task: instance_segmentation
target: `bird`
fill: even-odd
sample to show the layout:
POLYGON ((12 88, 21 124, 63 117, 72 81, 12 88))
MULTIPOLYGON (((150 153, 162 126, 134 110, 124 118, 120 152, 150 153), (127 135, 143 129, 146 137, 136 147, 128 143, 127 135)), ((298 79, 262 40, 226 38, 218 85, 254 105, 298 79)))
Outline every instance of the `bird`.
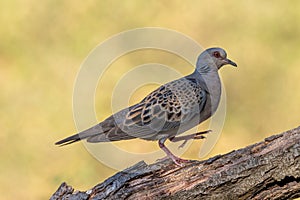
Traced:
POLYGON ((113 114, 101 122, 90 128, 61 140, 54 144, 64 146, 82 140, 86 140, 91 143, 120 141, 138 138, 150 141, 158 141, 158 145, 175 164, 181 166, 188 161, 176 156, 166 147, 165 142, 168 140, 172 142, 184 141, 180 147, 184 146, 187 141, 193 139, 202 139, 206 137, 202 135, 211 131, 211 130, 204 131, 193 134, 182 136, 177 136, 196 126, 211 117, 217 109, 220 101, 221 93, 221 83, 218 71, 223 65, 229 65, 237 67, 236 63, 227 58, 227 54, 225 50, 219 47, 213 47, 205 50, 199 55, 196 64, 195 70, 190 74, 162 85, 150 93, 138 103, 123 109, 113 114))

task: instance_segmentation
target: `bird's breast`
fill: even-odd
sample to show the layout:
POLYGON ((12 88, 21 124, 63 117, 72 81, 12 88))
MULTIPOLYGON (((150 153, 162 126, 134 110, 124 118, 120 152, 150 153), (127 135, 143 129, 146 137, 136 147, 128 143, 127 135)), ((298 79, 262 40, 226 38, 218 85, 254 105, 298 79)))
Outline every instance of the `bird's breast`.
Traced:
POLYGON ((216 73, 214 74, 210 74, 212 75, 204 78, 208 79, 206 80, 206 84, 208 92, 207 98, 206 109, 203 109, 210 115, 209 117, 213 114, 214 114, 218 107, 220 101, 221 95, 221 82, 218 74, 216 73))

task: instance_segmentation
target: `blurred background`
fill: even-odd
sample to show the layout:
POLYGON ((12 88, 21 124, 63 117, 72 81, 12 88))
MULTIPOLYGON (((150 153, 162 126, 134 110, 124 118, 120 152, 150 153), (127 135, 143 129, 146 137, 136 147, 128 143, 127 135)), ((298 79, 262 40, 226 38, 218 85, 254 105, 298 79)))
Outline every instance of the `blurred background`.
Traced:
MULTIPOLYGON (((84 59, 97 45, 113 35, 130 29, 150 26, 173 29, 191 37, 204 47, 221 46, 227 50, 229 58, 238 63, 238 69, 226 67, 220 71, 226 88, 227 102, 227 114, 222 134, 215 147, 206 158, 233 150, 262 140, 268 136, 299 126, 300 100, 300 1, 263 2, 259 1, 187 1, 86 1, 77 3, 69 1, 3 0, 0 4, 0 126, 1 156, 0 169, 1 199, 48 199, 63 180, 80 190, 86 190, 114 174, 116 170, 110 168, 94 159, 81 143, 63 148, 54 147, 54 142, 77 131, 73 120, 72 95, 76 76, 84 59)), ((185 74, 192 72, 192 66, 168 53, 159 53, 149 50, 132 53, 117 60, 104 81, 108 92, 122 74, 139 64, 150 62, 162 62, 185 74)), ((111 96, 109 92, 96 95, 96 114, 99 121, 104 119, 111 114, 111 96)), ((135 140, 119 144, 125 148, 130 146, 131 150, 140 150, 148 142, 152 148, 158 149, 156 143, 135 140)), ((135 103, 157 86, 152 85, 137 89, 130 102, 135 103)), ((201 141, 193 143, 183 157, 197 160, 201 141)), ((103 152, 109 154, 114 152, 103 152)))

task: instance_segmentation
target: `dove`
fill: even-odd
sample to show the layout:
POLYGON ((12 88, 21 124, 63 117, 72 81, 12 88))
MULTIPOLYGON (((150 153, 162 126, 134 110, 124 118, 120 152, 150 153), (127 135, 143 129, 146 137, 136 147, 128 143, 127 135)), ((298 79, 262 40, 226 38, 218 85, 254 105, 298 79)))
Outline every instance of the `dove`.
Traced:
POLYGON ((213 48, 208 48, 199 55, 196 64, 195 70, 190 74, 162 85, 148 95, 138 103, 122 110, 110 116, 103 121, 88 129, 59 141, 54 144, 63 146, 82 140, 86 140, 91 143, 108 142, 133 139, 138 138, 151 141, 158 141, 158 145, 175 164, 181 166, 188 161, 176 156, 166 147, 165 142, 168 140, 172 142, 184 141, 180 147, 184 146, 187 141, 193 139, 202 139, 206 137, 202 135, 211 131, 210 130, 182 136, 177 136, 198 125, 202 122, 208 119, 214 114, 218 107, 221 95, 221 83, 218 71, 223 65, 229 65, 237 67, 236 63, 227 58, 227 54, 225 50, 221 48, 215 47, 213 48))

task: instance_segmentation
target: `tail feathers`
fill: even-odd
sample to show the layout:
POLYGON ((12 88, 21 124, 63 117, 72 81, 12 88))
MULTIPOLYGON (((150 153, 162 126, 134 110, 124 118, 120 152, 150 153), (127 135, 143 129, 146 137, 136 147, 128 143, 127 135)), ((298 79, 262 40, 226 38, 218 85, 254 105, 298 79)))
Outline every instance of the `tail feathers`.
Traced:
POLYGON ((115 141, 132 139, 136 137, 134 137, 125 133, 120 129, 116 126, 112 126, 109 124, 110 126, 103 127, 99 124, 79 133, 68 137, 55 143, 55 145, 59 145, 62 146, 66 145, 82 140, 87 139, 87 142, 93 143, 115 141))
POLYGON ((79 134, 74 134, 76 135, 73 135, 57 142, 56 141, 55 145, 59 145, 62 146, 70 144, 81 140, 82 138, 79 137, 79 134))
POLYGON ((82 140, 96 135, 103 134, 104 132, 101 125, 99 124, 98 124, 94 126, 77 134, 70 136, 66 138, 55 143, 55 145, 59 145, 63 146, 66 145, 82 140))
POLYGON ((102 133, 91 133, 87 130, 82 132, 68 137, 55 143, 55 145, 65 146, 66 145, 71 144, 75 142, 77 142, 81 140, 88 139, 91 137, 99 135, 105 135, 102 133))

